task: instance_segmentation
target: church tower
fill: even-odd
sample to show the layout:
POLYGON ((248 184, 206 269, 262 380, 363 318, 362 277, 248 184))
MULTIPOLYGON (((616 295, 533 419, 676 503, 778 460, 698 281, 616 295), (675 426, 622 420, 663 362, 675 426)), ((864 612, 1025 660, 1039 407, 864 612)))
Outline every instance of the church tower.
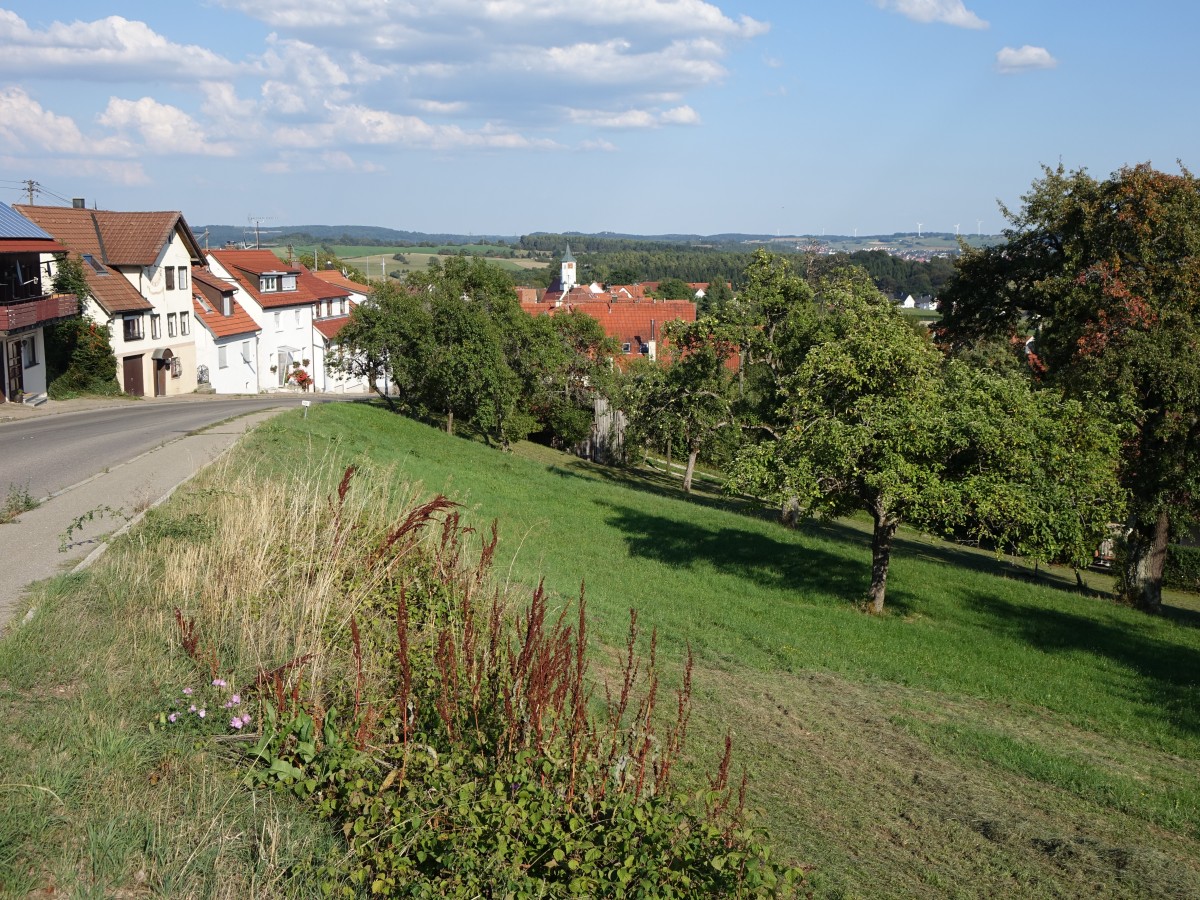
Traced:
POLYGON ((560 278, 561 288, 564 293, 570 291, 577 283, 576 261, 570 251, 568 243, 565 254, 562 256, 560 278))

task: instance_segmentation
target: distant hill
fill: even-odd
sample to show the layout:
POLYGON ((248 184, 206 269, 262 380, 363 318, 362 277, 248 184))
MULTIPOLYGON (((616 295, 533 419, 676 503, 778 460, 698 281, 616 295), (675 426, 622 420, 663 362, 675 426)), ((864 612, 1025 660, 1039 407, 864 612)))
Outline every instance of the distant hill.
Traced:
MULTIPOLYGON (((810 249, 814 245, 823 246, 825 250, 850 253, 865 249, 885 249, 894 253, 952 253, 957 247, 957 237, 950 233, 925 232, 919 235, 914 232, 885 235, 772 235, 759 233, 675 234, 644 235, 613 232, 532 232, 522 235, 427 233, 364 225, 281 225, 259 228, 258 239, 263 246, 283 247, 289 244, 300 246, 318 244, 364 246, 429 246, 491 244, 503 243, 543 252, 561 252, 568 242, 574 251, 603 251, 632 246, 665 250, 673 247, 718 248, 728 251, 764 246, 784 252, 810 249)), ((213 248, 229 243, 253 245, 256 239, 254 227, 238 225, 202 225, 193 229, 199 239, 213 248)), ((963 235, 964 240, 973 246, 990 245, 1002 240, 997 236, 963 235)))
MULTIPOLYGON (((407 244, 418 245, 424 243, 435 245, 489 243, 514 243, 520 239, 515 235, 468 235, 413 232, 377 226, 353 225, 262 225, 258 233, 262 246, 282 246, 288 244, 318 244, 368 246, 402 246, 407 244)), ((228 225, 200 225, 193 229, 203 244, 205 231, 209 247, 220 247, 230 243, 254 245, 255 239, 254 226, 228 225)))

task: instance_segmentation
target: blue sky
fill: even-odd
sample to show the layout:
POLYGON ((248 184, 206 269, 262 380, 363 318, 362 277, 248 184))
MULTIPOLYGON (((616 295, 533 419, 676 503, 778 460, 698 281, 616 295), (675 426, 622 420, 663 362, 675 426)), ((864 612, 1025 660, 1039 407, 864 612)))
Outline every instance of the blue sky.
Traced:
POLYGON ((1122 165, 1148 161, 1160 168, 1200 167, 1200 116, 1196 116, 1200 6, 1192 3, 1041 0, 347 0, 221 0, 109 3, 0 0, 0 200, 20 201, 19 182, 31 178, 61 197, 81 197, 111 209, 181 209, 192 224, 244 224, 250 215, 285 224, 374 224, 416 231, 515 234, 537 231, 861 233, 1000 230, 997 199, 1014 206, 1046 163, 1105 175, 1122 165))

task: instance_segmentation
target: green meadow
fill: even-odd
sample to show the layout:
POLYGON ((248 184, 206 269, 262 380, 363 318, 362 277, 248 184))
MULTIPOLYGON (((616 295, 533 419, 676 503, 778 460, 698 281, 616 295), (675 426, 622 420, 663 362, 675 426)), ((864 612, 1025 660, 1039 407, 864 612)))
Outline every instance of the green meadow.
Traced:
MULTIPOLYGON (((236 460, 265 480, 300 469, 334 473, 351 464, 383 473, 396 492, 446 493, 481 531, 498 520, 495 577, 522 592, 543 581, 562 605, 585 593, 599 680, 614 664, 633 608, 645 633, 656 628, 665 671, 677 675, 688 646, 696 658, 688 776, 712 767, 728 733, 778 857, 806 865, 817 897, 1009 896, 1200 897, 1200 605, 1186 595, 1170 595, 1168 615, 1153 619, 1109 602, 1104 577, 1089 574, 1081 591, 1071 573, 1050 572, 913 533, 902 534, 891 570, 886 615, 868 616, 859 606, 868 582, 869 548, 864 523, 850 520, 785 529, 760 504, 707 491, 684 497, 677 480, 647 469, 608 469, 528 443, 507 454, 364 404, 329 404, 278 417, 253 433, 236 460)), ((136 890, 138 872, 157 867, 177 879, 221 865, 241 866, 235 884, 282 897, 303 894, 304 855, 336 841, 282 800, 232 785, 227 747, 146 733, 156 688, 179 676, 164 646, 113 615, 137 579, 135 530, 92 573, 51 581, 37 597, 39 616, 0 643, 0 713, 8 724, 0 741, 0 799, 18 814, 0 822, 0 885, 30 892, 47 882, 136 890), (177 850, 178 840, 201 846, 206 827, 219 849, 177 850), (88 880, 88 867, 102 866, 104 877, 88 880)), ((224 895, 218 876, 207 876, 194 895, 224 895)), ((164 513, 186 522, 186 493, 164 513)))

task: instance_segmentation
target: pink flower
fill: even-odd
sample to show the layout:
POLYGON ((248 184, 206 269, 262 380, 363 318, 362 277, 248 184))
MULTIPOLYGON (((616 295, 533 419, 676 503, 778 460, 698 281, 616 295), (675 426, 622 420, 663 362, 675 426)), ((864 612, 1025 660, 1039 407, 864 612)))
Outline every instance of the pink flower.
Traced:
POLYGON ((198 716, 203 719, 206 715, 206 710, 202 708, 197 713, 198 716))
POLYGON ((197 711, 197 707, 193 704, 189 706, 188 711, 191 712, 195 712, 197 711))
POLYGON ((231 719, 230 723, 230 727, 239 730, 242 728, 245 723, 241 717, 236 716, 231 719))
POLYGON ((167 717, 168 721, 172 723, 176 722, 178 718, 178 713, 172 712, 167 717))
POLYGON ((181 692, 185 695, 190 695, 193 693, 193 689, 189 687, 185 687, 181 692))
POLYGON ((227 683, 224 679, 220 678, 215 678, 211 682, 212 686, 221 687, 226 687, 227 683))
POLYGON ((240 703, 240 695, 236 693, 232 695, 230 700, 231 704, 236 705, 240 703))

